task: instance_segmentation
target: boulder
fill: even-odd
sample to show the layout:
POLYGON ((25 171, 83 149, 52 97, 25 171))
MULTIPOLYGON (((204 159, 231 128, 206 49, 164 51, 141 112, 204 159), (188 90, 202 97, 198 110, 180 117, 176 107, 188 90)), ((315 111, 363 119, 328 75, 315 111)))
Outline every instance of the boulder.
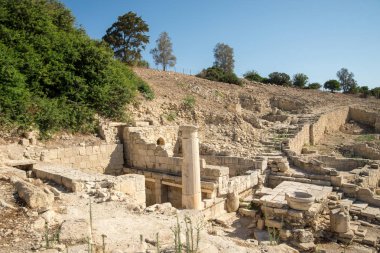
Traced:
POLYGON ((20 198, 23 199, 28 206, 33 209, 44 210, 48 210, 52 205, 54 201, 54 194, 49 191, 47 191, 36 186, 30 183, 21 180, 17 180, 14 184, 20 198))

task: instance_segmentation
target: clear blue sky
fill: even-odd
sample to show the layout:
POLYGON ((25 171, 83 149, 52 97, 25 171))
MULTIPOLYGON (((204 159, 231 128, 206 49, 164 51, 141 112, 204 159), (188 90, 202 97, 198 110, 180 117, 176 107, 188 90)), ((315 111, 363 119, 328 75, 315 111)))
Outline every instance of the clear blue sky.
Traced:
POLYGON ((142 56, 154 67, 149 50, 155 46, 155 40, 162 31, 167 31, 172 40, 174 53, 177 58, 176 70, 195 73, 213 64, 213 49, 217 42, 226 43, 234 49, 235 59, 235 72, 240 76, 247 71, 254 69, 264 76, 275 71, 284 72, 292 76, 296 73, 306 73, 309 77, 309 81, 323 83, 327 80, 336 78, 336 72, 344 66, 354 73, 359 85, 366 85, 370 87, 380 86, 380 0, 242 0, 80 0, 61 0, 72 11, 78 24, 82 26, 92 38, 99 39, 118 17, 129 11, 135 12, 147 22, 150 28, 150 43, 142 56))

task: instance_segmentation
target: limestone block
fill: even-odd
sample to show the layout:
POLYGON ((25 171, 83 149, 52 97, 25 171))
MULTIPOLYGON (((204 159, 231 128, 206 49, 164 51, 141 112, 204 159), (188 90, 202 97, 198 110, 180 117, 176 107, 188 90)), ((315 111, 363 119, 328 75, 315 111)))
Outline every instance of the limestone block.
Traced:
POLYGON ((340 187, 342 185, 343 181, 343 176, 332 176, 330 177, 331 183, 331 185, 336 187, 340 187))
POLYGON ((350 216, 348 210, 344 208, 346 207, 341 206, 340 208, 336 209, 330 211, 330 227, 332 232, 343 233, 345 233, 349 231, 350 229, 350 216))
POLYGON ((256 210, 252 210, 245 208, 239 208, 239 213, 243 216, 250 217, 254 218, 256 216, 257 212, 256 210))
POLYGON ((20 198, 24 200, 27 205, 32 209, 45 210, 49 209, 52 205, 54 201, 54 195, 51 191, 44 190, 34 185, 21 180, 15 182, 15 186, 17 191, 20 198))
POLYGON ((265 224, 267 227, 281 229, 283 227, 283 223, 280 221, 275 220, 271 219, 266 219, 265 222, 265 224))

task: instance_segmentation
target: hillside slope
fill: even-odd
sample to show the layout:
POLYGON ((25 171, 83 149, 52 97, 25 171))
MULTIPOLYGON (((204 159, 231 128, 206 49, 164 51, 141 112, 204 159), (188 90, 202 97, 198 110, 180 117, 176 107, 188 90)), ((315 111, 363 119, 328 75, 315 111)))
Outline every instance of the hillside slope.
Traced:
POLYGON ((370 110, 380 110, 380 100, 372 98, 366 99, 344 94, 324 92, 315 90, 305 90, 280 86, 263 84, 245 81, 245 86, 243 87, 201 79, 196 77, 172 72, 164 72, 155 70, 136 68, 134 72, 150 85, 156 94, 156 98, 152 101, 148 101, 142 98, 129 108, 134 120, 152 120, 155 124, 168 125, 192 124, 200 126, 201 151, 205 153, 215 153, 219 152, 245 156, 250 156, 265 152, 276 150, 276 143, 272 141, 292 133, 292 129, 298 128, 298 124, 313 118, 320 113, 332 110, 341 106, 355 106, 364 107, 370 110), (193 107, 188 101, 194 101, 193 107))

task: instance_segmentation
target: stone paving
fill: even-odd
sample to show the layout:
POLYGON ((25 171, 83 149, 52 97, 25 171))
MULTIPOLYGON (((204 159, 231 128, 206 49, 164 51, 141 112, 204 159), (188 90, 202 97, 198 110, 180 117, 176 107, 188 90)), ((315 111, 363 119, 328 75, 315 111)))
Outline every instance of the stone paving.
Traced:
POLYGON ((298 191, 310 193, 317 201, 324 199, 326 199, 328 195, 332 192, 332 187, 328 186, 323 186, 301 183, 288 181, 284 181, 277 186, 273 189, 269 190, 266 187, 264 191, 268 195, 265 195, 260 198, 260 202, 264 203, 271 207, 281 208, 286 205, 287 205, 287 201, 285 199, 285 193, 293 193, 298 191))

